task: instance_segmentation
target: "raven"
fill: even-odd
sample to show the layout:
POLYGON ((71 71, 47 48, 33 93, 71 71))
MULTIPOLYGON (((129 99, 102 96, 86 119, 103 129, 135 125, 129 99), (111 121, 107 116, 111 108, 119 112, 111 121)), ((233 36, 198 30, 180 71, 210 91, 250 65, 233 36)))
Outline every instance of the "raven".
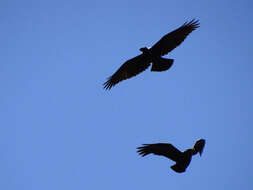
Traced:
POLYGON ((176 162, 176 164, 172 165, 171 168, 172 169, 176 172, 180 173, 185 172, 191 161, 192 156, 197 154, 198 152, 201 156, 203 149, 205 145, 205 140, 203 139, 199 139, 191 149, 188 149, 183 152, 180 151, 171 144, 164 143, 148 144, 142 144, 145 146, 139 147, 137 148, 137 152, 143 157, 147 155, 152 153, 156 155, 159 155, 164 156, 176 162))
POLYGON ((118 83, 123 80, 133 77, 147 69, 150 65, 152 63, 151 71, 159 72, 168 70, 172 65, 174 60, 161 57, 167 54, 182 43, 189 34, 194 30, 199 27, 199 21, 194 19, 189 22, 185 22, 182 26, 175 30, 169 33, 164 36, 154 45, 150 48, 144 47, 140 48, 141 54, 127 61, 103 84, 105 89, 109 90, 118 83))

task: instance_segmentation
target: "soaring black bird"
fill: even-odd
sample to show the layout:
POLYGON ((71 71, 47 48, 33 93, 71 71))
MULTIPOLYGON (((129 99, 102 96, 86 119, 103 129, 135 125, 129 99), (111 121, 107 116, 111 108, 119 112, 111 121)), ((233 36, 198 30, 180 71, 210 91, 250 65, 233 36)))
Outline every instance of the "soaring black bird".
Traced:
POLYGON ((192 149, 188 149, 183 152, 180 151, 171 144, 164 143, 150 144, 144 144, 144 146, 140 147, 137 148, 137 152, 143 157, 147 155, 152 153, 156 155, 159 155, 164 156, 176 162, 176 164, 172 165, 171 168, 172 169, 176 172, 180 173, 185 172, 191 161, 192 156, 197 154, 198 152, 201 156, 203 149, 205 145, 205 139, 201 139, 197 141, 196 142, 192 149))
POLYGON ((164 36, 154 45, 150 48, 144 47, 140 48, 141 54, 127 61, 110 77, 108 79, 104 84, 104 89, 109 90, 118 83, 123 80, 133 77, 147 69, 150 65, 152 63, 151 71, 159 72, 168 70, 172 66, 174 59, 168 59, 161 57, 167 54, 182 43, 189 34, 194 30, 199 27, 199 21, 194 19, 189 22, 186 22, 181 26, 177 29, 169 33, 164 36))

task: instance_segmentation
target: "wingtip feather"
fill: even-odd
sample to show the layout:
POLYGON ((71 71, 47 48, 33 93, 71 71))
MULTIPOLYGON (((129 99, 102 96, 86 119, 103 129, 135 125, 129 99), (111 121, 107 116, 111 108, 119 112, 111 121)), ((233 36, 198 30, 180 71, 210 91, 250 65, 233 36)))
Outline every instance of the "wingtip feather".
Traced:
POLYGON ((110 90, 115 84, 112 83, 111 77, 109 77, 107 81, 104 83, 103 84, 103 88, 106 90, 110 90))
POLYGON ((143 144, 143 146, 139 147, 136 148, 138 149, 137 152, 138 154, 143 157, 149 154, 150 153, 147 149, 147 146, 150 144, 143 144))
POLYGON ((200 26, 200 24, 199 20, 194 18, 194 19, 191 20, 186 22, 181 26, 183 27, 190 27, 194 30, 200 26))

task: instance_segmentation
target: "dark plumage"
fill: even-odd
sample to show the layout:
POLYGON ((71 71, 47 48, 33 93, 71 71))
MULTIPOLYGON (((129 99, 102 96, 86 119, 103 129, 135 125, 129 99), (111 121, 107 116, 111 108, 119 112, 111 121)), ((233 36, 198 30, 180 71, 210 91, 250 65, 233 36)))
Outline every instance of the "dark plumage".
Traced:
POLYGON ((203 149, 205 145, 205 140, 203 139, 199 139, 191 149, 188 149, 183 152, 180 151, 171 144, 164 143, 150 144, 144 144, 144 146, 136 148, 138 149, 137 151, 140 155, 144 157, 145 156, 152 153, 156 155, 159 155, 164 156, 176 162, 176 164, 172 165, 171 168, 172 169, 176 172, 180 173, 185 172, 191 161, 192 156, 197 154, 198 152, 201 156, 203 149))
POLYGON ((194 30, 199 27, 199 21, 194 19, 189 22, 185 22, 182 26, 175 30, 169 33, 164 36, 154 45, 149 49, 146 47, 140 48, 141 54, 127 61, 110 77, 108 79, 104 84, 104 88, 108 90, 110 89, 118 83, 123 80, 133 77, 147 69, 150 65, 152 63, 151 71, 159 72, 168 70, 172 66, 174 59, 168 59, 160 57, 167 54, 182 43, 189 34, 194 30))

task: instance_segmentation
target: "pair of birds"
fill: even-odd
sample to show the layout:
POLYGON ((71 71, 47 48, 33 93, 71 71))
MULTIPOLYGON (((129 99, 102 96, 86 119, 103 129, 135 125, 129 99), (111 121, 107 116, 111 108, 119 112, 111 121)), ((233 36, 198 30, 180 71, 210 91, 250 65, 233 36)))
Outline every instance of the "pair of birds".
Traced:
MULTIPOLYGON (((104 89, 109 90, 114 86, 120 82, 135 76, 147 69, 152 63, 151 72, 160 72, 168 70, 173 64, 174 60, 162 57, 170 52, 182 43, 189 34, 193 31, 199 27, 199 21, 194 19, 189 22, 185 22, 182 26, 171 32, 162 37, 157 43, 150 48, 144 47, 140 48, 141 54, 127 61, 104 83, 104 89)), ((156 155, 164 156, 176 162, 177 163, 170 167, 176 172, 180 173, 185 172, 191 161, 192 156, 198 153, 201 155, 205 144, 205 140, 200 138, 191 149, 188 149, 183 152, 180 151, 171 144, 164 143, 150 144, 144 144, 144 146, 138 147, 138 152, 141 156, 145 156, 152 153, 156 155)))

